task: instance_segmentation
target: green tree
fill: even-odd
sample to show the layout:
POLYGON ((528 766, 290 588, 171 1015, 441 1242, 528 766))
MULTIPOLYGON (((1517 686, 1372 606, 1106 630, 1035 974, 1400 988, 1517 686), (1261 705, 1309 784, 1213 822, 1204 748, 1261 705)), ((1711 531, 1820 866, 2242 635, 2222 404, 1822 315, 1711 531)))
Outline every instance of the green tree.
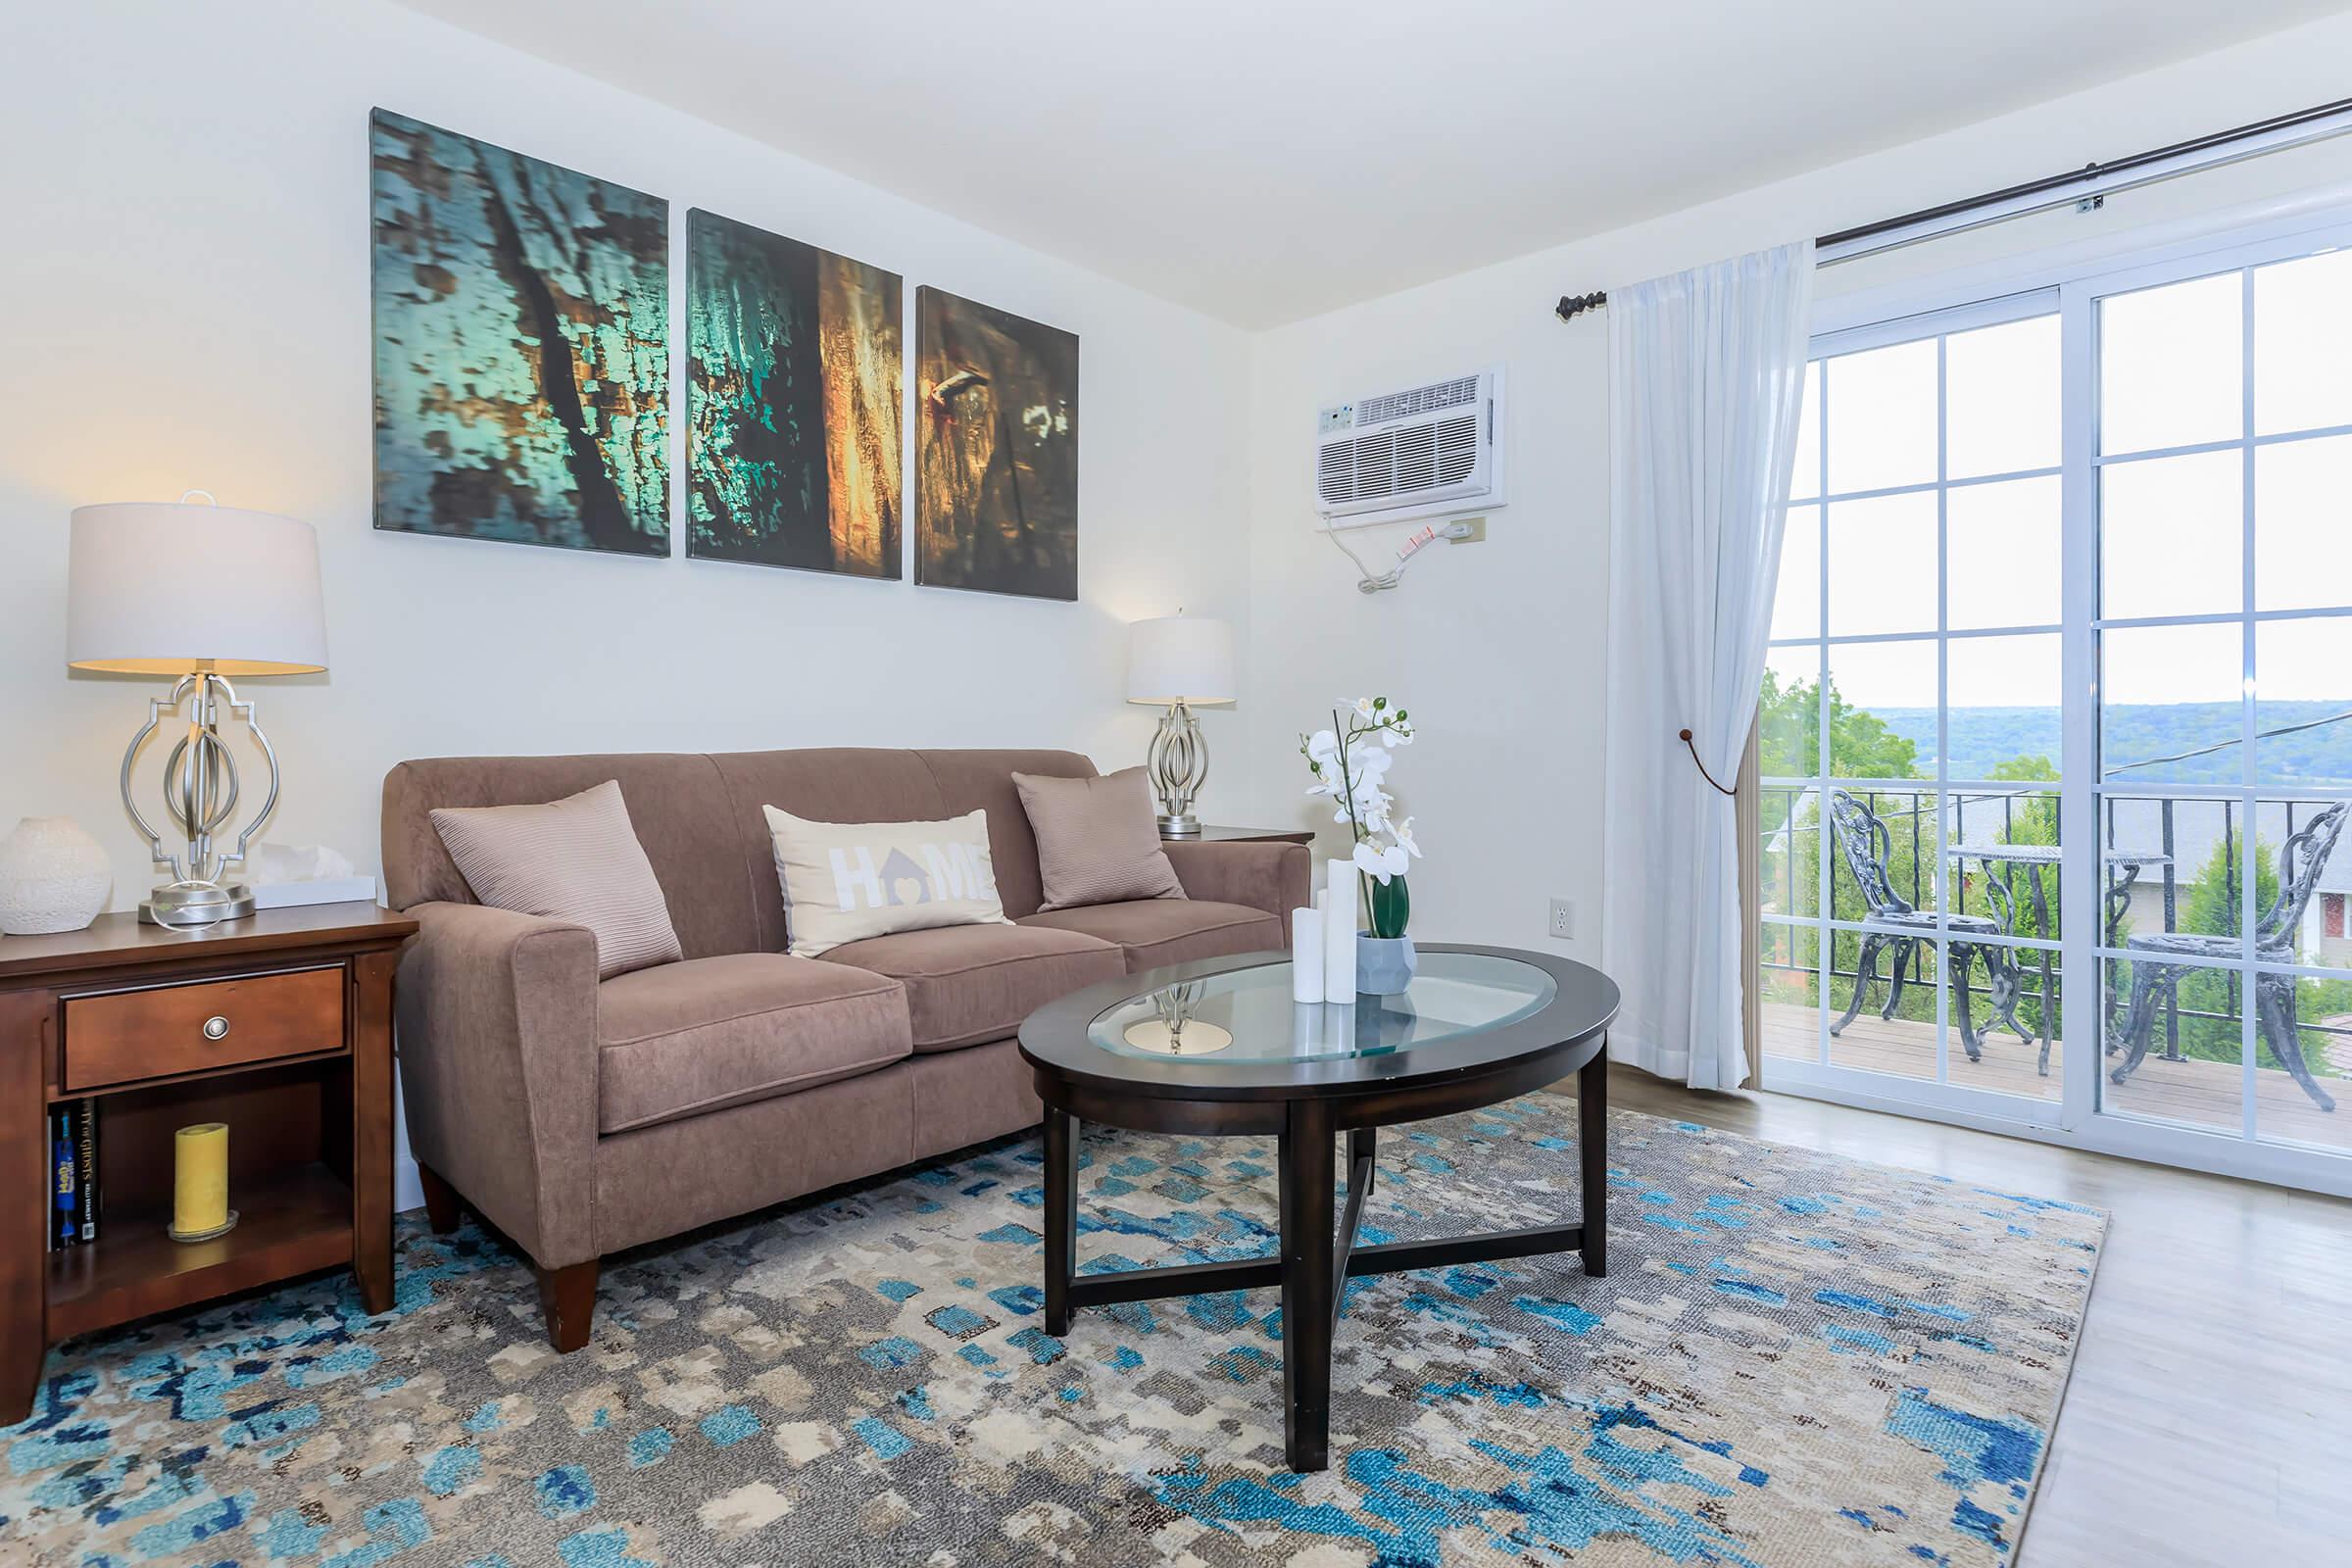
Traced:
MULTIPOLYGON (((1821 683, 1794 676, 1784 686, 1777 671, 1766 670, 1760 694, 1760 770, 1763 775, 1805 778, 1816 775, 1821 683)), ((1874 712, 1846 702, 1838 693, 1834 680, 1828 683, 1830 702, 1830 773, 1836 777, 1922 778, 1913 742, 1892 732, 1874 712)))

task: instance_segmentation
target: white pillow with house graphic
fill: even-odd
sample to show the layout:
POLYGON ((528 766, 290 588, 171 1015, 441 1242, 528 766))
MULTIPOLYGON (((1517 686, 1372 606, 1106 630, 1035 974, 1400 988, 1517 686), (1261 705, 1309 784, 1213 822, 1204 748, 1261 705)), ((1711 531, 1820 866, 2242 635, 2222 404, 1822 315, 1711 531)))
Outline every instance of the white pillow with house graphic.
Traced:
POLYGON ((1004 913, 996 884, 984 809, 947 820, 851 824, 808 821, 769 806, 763 808, 785 905, 788 954, 811 957, 847 942, 890 933, 956 925, 1010 922, 1004 913))

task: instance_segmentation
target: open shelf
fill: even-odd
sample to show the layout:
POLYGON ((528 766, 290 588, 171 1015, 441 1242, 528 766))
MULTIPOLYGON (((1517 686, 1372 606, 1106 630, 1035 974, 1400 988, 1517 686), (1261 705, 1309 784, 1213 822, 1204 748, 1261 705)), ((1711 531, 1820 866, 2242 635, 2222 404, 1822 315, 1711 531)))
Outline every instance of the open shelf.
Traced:
POLYGON ((231 1183, 231 1205, 241 1212, 237 1228, 212 1241, 182 1245, 168 1237, 169 1205, 105 1202, 98 1240, 47 1253, 46 1324, 50 1340, 60 1340, 315 1271, 345 1265, 353 1260, 353 1193, 322 1163, 311 1162, 231 1183))

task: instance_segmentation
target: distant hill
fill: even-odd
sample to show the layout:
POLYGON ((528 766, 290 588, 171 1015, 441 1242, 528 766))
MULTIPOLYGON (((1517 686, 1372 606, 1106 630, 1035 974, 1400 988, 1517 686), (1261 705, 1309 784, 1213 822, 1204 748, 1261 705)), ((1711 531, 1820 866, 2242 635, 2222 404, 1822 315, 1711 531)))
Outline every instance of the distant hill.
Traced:
MULTIPOLYGON (((2105 766, 2165 757, 2224 742, 2220 750, 2184 760, 2131 770, 2123 776, 2155 783, 2237 785, 2242 782, 2241 708, 2235 703, 2118 706, 2105 710, 2102 750, 2105 766)), ((1983 779, 1999 763, 2020 757, 2042 757, 2057 764, 2063 746, 2058 712, 2048 708, 1984 707, 1951 710, 1949 723, 1950 777, 1983 779)), ((2264 785, 2283 787, 2327 787, 2352 781, 2352 718, 2260 741, 2259 765, 2264 785)), ((1934 775, 1936 750, 1936 720, 1933 709, 1871 709, 1893 732, 1915 743, 1921 773, 1934 775)), ((2267 702, 2260 705, 2259 725, 2264 731, 2328 719, 2352 710, 2352 698, 2337 702, 2267 702)))

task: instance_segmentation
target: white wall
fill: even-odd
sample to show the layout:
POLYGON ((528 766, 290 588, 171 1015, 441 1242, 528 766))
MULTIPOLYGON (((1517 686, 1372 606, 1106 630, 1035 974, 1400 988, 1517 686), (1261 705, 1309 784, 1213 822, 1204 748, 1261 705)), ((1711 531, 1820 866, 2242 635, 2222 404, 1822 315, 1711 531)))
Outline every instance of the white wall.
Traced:
MULTIPOLYGON (((1598 959, 1608 509, 1607 321, 1593 315, 1564 325, 1550 312, 1557 299, 1878 219, 2340 97, 2343 60, 2352 59, 2352 17, 2343 17, 1641 224, 1263 333, 1250 341, 1250 607, 1245 706, 1252 816, 1306 825, 1320 821, 1298 795, 1306 780, 1294 739, 1340 698, 1383 694, 1412 710, 1421 738, 1390 773, 1426 854, 1412 877, 1416 932, 1543 947, 1548 898, 1575 901, 1578 936, 1561 951, 1598 959), (1494 361, 1508 365, 1510 495, 1482 543, 1429 547, 1394 592, 1359 595, 1354 570, 1316 531, 1308 474, 1313 412, 1321 405, 1476 368, 1494 361)), ((1820 273, 1823 297, 2284 192, 2352 179, 2352 138, 2117 198, 2095 216, 2065 212, 1820 273)), ((1346 531, 1344 537, 1380 570, 1410 524, 1346 531)), ((1577 156, 1533 148, 1513 156, 1577 156)))
MULTIPOLYGON (((285 764, 287 792, 268 838, 337 846, 373 870, 380 778, 393 761, 419 755, 854 744, 1067 746, 1114 766, 1141 758, 1152 715, 1122 704, 1126 620, 1176 609, 1242 617, 1239 420, 1217 416, 1244 375, 1245 338, 1232 329, 688 118, 386 4, 45 6, 14 18, 0 83, 0 297, 12 302, 0 397, 0 817, 65 812, 100 833, 114 858, 119 907, 144 888, 144 853, 115 795, 116 762, 153 682, 67 673, 62 617, 68 510, 84 502, 175 497, 188 486, 315 522, 322 539, 332 668, 313 681, 248 682, 285 764), (932 284, 1076 331, 1082 338, 1081 602, 1063 605, 680 559, 661 562, 371 530, 368 115, 376 104, 668 198, 674 297, 681 297, 685 210, 698 205, 902 271, 907 288, 932 284)), ((191 562, 190 591, 235 594, 191 562)))

